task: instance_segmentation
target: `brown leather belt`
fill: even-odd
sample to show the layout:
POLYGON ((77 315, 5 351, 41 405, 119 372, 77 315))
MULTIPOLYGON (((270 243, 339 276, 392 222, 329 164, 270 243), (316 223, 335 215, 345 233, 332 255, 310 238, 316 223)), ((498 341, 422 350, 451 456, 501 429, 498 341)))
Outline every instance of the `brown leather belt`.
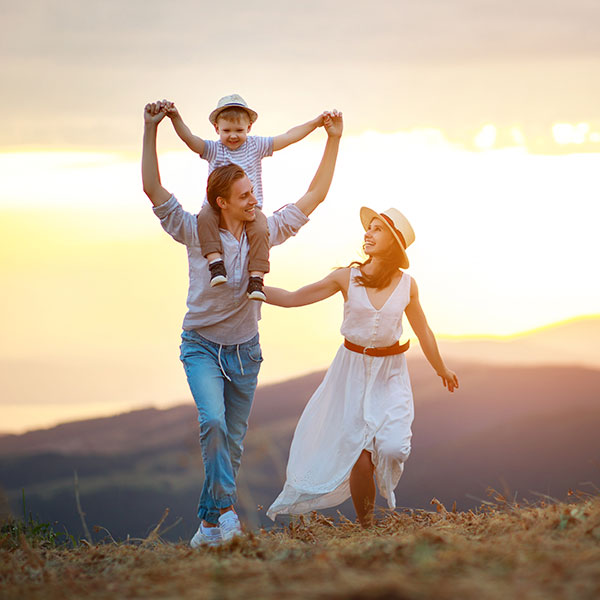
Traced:
POLYGON ((384 347, 363 347, 355 344, 344 338, 344 345, 348 350, 365 355, 379 357, 400 354, 408 350, 410 344, 410 340, 401 345, 400 345, 399 341, 390 346, 384 347))

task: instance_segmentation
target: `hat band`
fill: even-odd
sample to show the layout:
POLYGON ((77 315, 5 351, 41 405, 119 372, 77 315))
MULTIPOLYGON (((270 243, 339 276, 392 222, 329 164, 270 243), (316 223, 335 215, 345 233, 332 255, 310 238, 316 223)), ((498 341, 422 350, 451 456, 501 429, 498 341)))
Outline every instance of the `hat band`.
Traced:
POLYGON ((396 234, 399 238, 404 249, 406 249, 407 245, 404 237, 402 233, 395 227, 394 223, 391 218, 384 214, 380 214, 396 234))

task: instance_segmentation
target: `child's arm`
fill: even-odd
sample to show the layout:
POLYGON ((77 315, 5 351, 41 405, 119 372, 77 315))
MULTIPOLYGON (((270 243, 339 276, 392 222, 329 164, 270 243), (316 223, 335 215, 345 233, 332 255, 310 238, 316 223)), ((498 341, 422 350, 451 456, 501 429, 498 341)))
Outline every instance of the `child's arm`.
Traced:
POLYGON ((410 301, 405 310, 406 315, 414 332, 417 336, 425 357, 442 379, 444 387, 447 387, 448 391, 453 392, 455 388, 459 387, 457 376, 454 372, 447 368, 441 356, 433 333, 428 324, 419 300, 416 282, 412 279, 411 284, 410 301))
POLYGON ((324 117, 329 113, 326 111, 310 121, 298 126, 294 127, 286 132, 273 138, 273 151, 277 151, 286 147, 303 139, 313 131, 324 124, 324 117))
POLYGON ((201 155, 204 151, 205 143, 203 139, 193 134, 189 128, 184 122, 178 110, 175 106, 173 102, 165 101, 162 104, 162 109, 171 120, 175 130, 180 139, 193 151, 201 155))

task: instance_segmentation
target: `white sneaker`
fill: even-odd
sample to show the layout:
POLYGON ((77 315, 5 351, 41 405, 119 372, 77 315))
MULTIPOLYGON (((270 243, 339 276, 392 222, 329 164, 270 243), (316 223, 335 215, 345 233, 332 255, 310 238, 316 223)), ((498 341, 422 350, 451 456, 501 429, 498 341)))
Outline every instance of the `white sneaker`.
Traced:
POLYGON ((219 526, 214 528, 204 527, 202 523, 201 523, 197 531, 192 538, 189 545, 193 548, 197 548, 201 546, 218 546, 223 540, 219 526))
POLYGON ((224 513, 218 518, 222 540, 225 542, 230 540, 237 536, 242 536, 242 531, 239 519, 236 513, 232 510, 224 513))

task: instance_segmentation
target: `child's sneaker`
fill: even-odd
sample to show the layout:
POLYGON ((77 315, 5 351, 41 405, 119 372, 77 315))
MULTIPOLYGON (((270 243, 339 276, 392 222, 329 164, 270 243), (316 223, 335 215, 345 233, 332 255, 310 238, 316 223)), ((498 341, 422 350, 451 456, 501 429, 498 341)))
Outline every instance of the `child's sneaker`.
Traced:
POLYGON ((227 274, 223 260, 216 260, 208 265, 211 275, 210 282, 210 286, 213 287, 227 282, 227 274))
POLYGON ((254 300, 262 301, 266 301, 266 296, 263 289, 263 278, 255 276, 250 276, 247 291, 247 295, 249 299, 254 300))
POLYGON ((193 548, 197 548, 201 546, 215 546, 221 544, 223 540, 220 529, 219 527, 204 527, 202 523, 201 523, 197 531, 190 541, 190 546, 193 548))
POLYGON ((218 520, 222 539, 225 543, 237 536, 241 536, 242 532, 241 525, 237 514, 233 510, 229 510, 221 515, 218 520))

